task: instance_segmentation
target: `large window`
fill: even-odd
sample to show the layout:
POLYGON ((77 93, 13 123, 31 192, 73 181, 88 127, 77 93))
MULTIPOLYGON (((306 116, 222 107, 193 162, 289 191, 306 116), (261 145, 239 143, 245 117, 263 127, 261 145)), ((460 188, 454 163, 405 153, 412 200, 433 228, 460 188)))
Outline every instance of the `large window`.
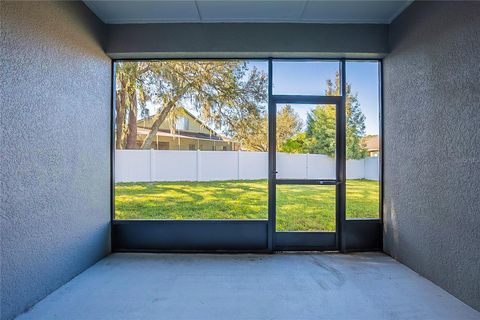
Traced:
POLYGON ((194 219, 267 219, 268 113, 268 63, 264 60, 160 60, 156 61, 120 61, 115 63, 116 76, 115 134, 115 219, 173 219, 177 220, 194 219))
POLYGON ((346 134, 347 142, 346 146, 347 166, 346 199, 346 219, 371 218, 378 219, 380 214, 379 208, 380 188, 379 176, 380 168, 380 120, 379 63, 375 61, 346 61, 346 79, 347 83, 346 98, 347 127, 346 134))
MULTIPOLYGON (((205 219, 268 220, 268 183, 269 79, 272 79, 272 95, 277 96, 341 96, 341 65, 339 61, 312 61, 272 60, 272 74, 268 74, 268 60, 156 60, 152 61, 119 61, 115 63, 115 210, 115 219, 201 220, 205 219)), ((379 218, 379 156, 380 152, 379 123, 379 62, 346 61, 346 131, 346 218, 379 218)), ((317 179, 336 180, 337 157, 337 104, 311 104, 277 103, 275 116, 276 138, 276 179, 317 179)), ((337 203, 335 181, 330 185, 279 185, 276 189, 276 231, 335 231, 337 203)))
POLYGON ((339 61, 301 60, 273 60, 273 94, 278 95, 340 95, 339 91, 335 92, 335 81, 339 79, 339 69, 340 65, 339 61))

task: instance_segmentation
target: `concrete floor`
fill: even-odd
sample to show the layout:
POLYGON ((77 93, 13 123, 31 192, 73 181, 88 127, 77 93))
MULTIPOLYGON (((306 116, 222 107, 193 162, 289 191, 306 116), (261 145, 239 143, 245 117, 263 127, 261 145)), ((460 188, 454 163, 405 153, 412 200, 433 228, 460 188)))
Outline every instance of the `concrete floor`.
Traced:
POLYGON ((270 255, 213 255, 159 254, 114 254, 102 260, 47 297, 17 319, 83 319, 252 319, 419 319, 480 319, 480 314, 435 285, 401 264, 381 253, 350 254, 346 255, 321 253, 307 254, 289 253, 270 255))

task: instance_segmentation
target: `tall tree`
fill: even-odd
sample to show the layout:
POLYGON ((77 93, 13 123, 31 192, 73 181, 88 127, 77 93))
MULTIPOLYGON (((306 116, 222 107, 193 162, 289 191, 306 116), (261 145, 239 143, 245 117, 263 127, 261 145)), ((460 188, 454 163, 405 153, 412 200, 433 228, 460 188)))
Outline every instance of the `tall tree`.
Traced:
POLYGON ((333 157, 335 156, 336 146, 336 105, 319 105, 307 114, 307 127, 305 137, 305 142, 306 152, 317 154, 323 154, 333 157))
MULTIPOLYGON (((224 131, 230 127, 235 119, 254 113, 259 112, 258 107, 267 100, 266 88, 268 79, 266 74, 255 69, 249 69, 246 62, 235 60, 203 61, 171 61, 149 61, 142 64, 135 62, 137 68, 130 66, 131 62, 122 62, 122 73, 117 73, 117 85, 120 81, 120 85, 117 95, 117 111, 117 140, 123 141, 125 131, 134 133, 133 129, 138 110, 134 108, 134 100, 141 98, 144 103, 147 97, 160 106, 153 118, 153 122, 149 132, 141 145, 141 149, 149 149, 160 127, 168 117, 173 115, 180 106, 187 104, 193 106, 205 121, 224 131), (129 118, 128 124, 132 126, 132 130, 126 130, 122 125, 126 117, 127 109, 129 118), (122 101, 124 95, 128 100, 122 101)), ((127 135, 127 143, 130 141, 127 135)))
MULTIPOLYGON (((316 107, 307 115, 307 125, 305 145, 306 151, 311 153, 326 154, 331 156, 335 156, 335 118, 336 120, 335 106, 329 105, 322 105, 316 107)), ((363 144, 362 140, 365 135, 365 117, 360 109, 360 105, 357 94, 352 93, 351 85, 347 83, 346 88, 346 155, 347 159, 361 159, 367 157, 367 150, 363 144)), ((325 94, 329 96, 337 96, 341 94, 340 77, 338 72, 334 81, 328 80, 325 94)))
POLYGON ((277 151, 283 151, 283 147, 287 141, 297 134, 301 131, 303 127, 303 123, 301 119, 291 106, 292 105, 286 105, 278 111, 277 110, 276 129, 277 151))
MULTIPOLYGON (((268 117, 265 111, 262 113, 252 113, 236 121, 232 126, 231 138, 240 143, 242 150, 268 152, 268 117)), ((301 130, 303 125, 301 120, 290 105, 286 105, 277 112, 276 132, 277 150, 281 151, 284 144, 287 140, 291 138, 301 130)))
POLYGON ((288 139, 280 146, 279 147, 279 151, 289 153, 305 153, 306 147, 306 136, 305 132, 301 132, 296 134, 292 137, 288 139))
POLYGON ((137 115, 139 110, 143 114, 148 110, 145 106, 148 99, 143 82, 143 78, 148 70, 148 64, 144 62, 120 62, 116 68, 116 149, 136 149, 137 125, 137 115))

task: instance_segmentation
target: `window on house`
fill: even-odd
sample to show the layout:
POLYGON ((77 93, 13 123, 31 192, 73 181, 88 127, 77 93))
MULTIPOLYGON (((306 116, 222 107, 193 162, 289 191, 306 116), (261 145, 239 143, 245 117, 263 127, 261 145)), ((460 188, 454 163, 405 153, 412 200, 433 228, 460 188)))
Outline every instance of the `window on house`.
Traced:
POLYGON ((188 118, 182 116, 177 119, 176 128, 177 130, 181 130, 185 131, 189 130, 189 122, 188 118))
POLYGON ((169 147, 169 142, 158 142, 157 147, 158 145, 157 150, 169 150, 170 146, 169 147))

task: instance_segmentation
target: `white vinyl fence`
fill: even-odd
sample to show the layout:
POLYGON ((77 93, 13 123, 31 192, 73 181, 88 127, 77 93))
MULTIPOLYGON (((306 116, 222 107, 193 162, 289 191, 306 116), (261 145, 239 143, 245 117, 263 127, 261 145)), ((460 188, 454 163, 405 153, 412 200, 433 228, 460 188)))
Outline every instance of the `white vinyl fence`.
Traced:
MULTIPOLYGON (((224 151, 188 151, 166 150, 116 150, 115 155, 115 182, 178 181, 199 181, 268 179, 268 152, 224 151)), ((277 153, 277 178, 316 179, 335 179, 335 160, 325 155, 307 154, 297 154, 277 153)), ((377 156, 360 160, 347 160, 347 179, 361 179, 378 180, 379 165, 377 156)))

